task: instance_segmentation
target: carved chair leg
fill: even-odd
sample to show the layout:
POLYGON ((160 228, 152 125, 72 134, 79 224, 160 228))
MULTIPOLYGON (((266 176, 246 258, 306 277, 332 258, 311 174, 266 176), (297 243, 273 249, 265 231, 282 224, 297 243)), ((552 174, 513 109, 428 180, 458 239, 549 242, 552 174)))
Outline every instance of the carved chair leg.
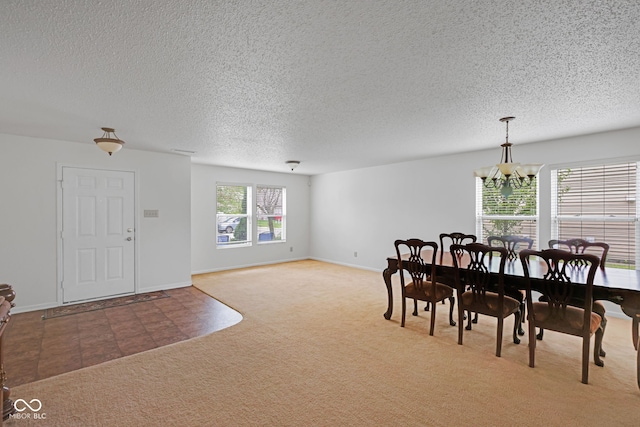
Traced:
MULTIPOLYGON (((606 329, 607 320, 606 317, 602 316, 601 326, 602 332, 602 334, 603 336, 606 329)), ((606 355, 606 353, 604 349, 603 350, 602 345, 601 343, 599 353, 600 357, 605 357, 606 355)))
POLYGON ((449 299, 450 305, 449 318, 451 327, 452 326, 456 326, 456 322, 453 318, 454 305, 455 301, 454 297, 450 297, 449 299))
POLYGON ((525 332, 522 326, 524 322, 526 305, 525 304, 523 300, 520 304, 520 320, 519 318, 517 333, 521 336, 525 335, 525 332))
POLYGON ((544 331, 541 327, 539 331, 540 332, 536 335, 536 339, 538 340, 542 340, 543 338, 543 333, 544 331))
POLYGON ((604 330, 602 326, 596 330, 595 334, 594 357, 594 361, 597 366, 604 367, 604 362, 600 359, 601 353, 601 349, 604 330))
POLYGON ((430 309, 430 302, 427 302, 424 308, 424 311, 429 311, 430 309))
POLYGON ((401 323, 401 327, 403 327, 405 326, 406 308, 406 299, 403 294, 402 299, 402 310, 401 323))
POLYGON ((478 313, 475 313, 474 317, 475 318, 471 321, 476 324, 478 323, 478 313))
POLYGON ((412 314, 413 316, 417 316, 418 314, 417 300, 414 299, 414 309, 412 314))
POLYGON ((514 313, 515 318, 514 322, 513 335, 513 342, 516 344, 520 344, 521 340, 518 336, 519 334, 519 330, 522 329, 521 317, 521 313, 522 312, 518 311, 514 313))
POLYGON ((471 312, 467 311, 467 325, 465 329, 468 330, 472 330, 472 321, 471 312))

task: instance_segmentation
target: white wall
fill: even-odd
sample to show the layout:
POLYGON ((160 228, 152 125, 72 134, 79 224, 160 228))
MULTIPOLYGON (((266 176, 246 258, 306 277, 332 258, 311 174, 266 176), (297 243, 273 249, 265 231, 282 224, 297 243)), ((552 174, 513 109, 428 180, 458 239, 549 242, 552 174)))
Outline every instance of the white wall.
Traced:
MULTIPOLYGON (((315 176, 311 179, 311 257, 326 261, 382 271, 386 266, 386 257, 394 255, 394 239, 415 237, 437 241, 440 233, 456 231, 475 234, 475 181, 473 169, 497 163, 500 158, 500 147, 496 145, 495 149, 419 160, 404 163, 315 176)), ((546 242, 550 237, 550 165, 609 159, 640 160, 640 128, 625 130, 530 144, 513 145, 514 160, 526 163, 546 163, 540 174, 540 242, 546 242)))
POLYGON ((195 274, 227 269, 309 258, 309 198, 309 177, 292 173, 278 173, 193 164, 191 182, 192 218, 192 229, 191 233, 192 253, 191 270, 195 274), (254 186, 258 184, 286 187, 286 242, 277 242, 265 244, 258 244, 254 241, 250 247, 234 247, 216 248, 216 186, 218 182, 227 184, 232 183, 254 186))
POLYGON ((57 172, 59 165, 78 167, 134 171, 136 175, 136 221, 137 291, 142 292, 190 285, 190 229, 190 158, 179 155, 146 152, 132 149, 132 141, 121 151, 110 157, 89 141, 85 144, 0 134, 0 274, 0 283, 10 283, 17 293, 15 313, 51 307, 58 305, 57 210, 58 191, 57 172), (159 209, 159 219, 142 218, 143 209, 159 209))

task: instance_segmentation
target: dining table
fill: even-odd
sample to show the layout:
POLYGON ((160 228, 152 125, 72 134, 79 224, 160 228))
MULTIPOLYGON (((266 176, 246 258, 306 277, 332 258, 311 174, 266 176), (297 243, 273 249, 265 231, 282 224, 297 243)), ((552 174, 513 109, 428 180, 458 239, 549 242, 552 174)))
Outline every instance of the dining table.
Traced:
MULTIPOLYGON (((619 305, 623 313, 632 318, 631 329, 632 342, 636 351, 637 382, 640 389, 640 339, 639 335, 640 315, 640 271, 637 270, 599 267, 594 279, 593 294, 593 300, 605 300, 619 305)), ((451 254, 446 251, 436 256, 436 275, 439 282, 455 287, 455 272, 453 260, 451 254)), ((507 260, 504 273, 505 284, 521 290, 527 289, 526 279, 520 259, 516 258, 512 260, 507 260)), ((388 292, 388 305, 383 317, 388 320, 392 318, 393 307, 393 297, 392 276, 398 272, 399 266, 397 256, 388 256, 387 261, 387 266, 383 271, 383 278, 388 292)), ((530 263, 529 268, 532 290, 541 285, 543 277, 547 266, 541 261, 530 263)), ((586 279, 585 269, 571 269, 571 280, 575 283, 584 283, 586 279)), ((495 256, 486 260, 488 270, 497 277, 500 261, 499 257, 495 256)), ((425 269, 431 270, 432 249, 423 249, 422 256, 425 261, 425 269)))

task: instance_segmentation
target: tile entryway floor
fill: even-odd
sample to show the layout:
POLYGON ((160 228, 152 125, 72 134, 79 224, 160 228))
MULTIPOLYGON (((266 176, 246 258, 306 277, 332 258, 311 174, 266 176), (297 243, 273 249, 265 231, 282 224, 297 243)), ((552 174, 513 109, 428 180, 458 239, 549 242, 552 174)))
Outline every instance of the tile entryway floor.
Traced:
POLYGON ((170 297, 43 320, 43 310, 12 315, 4 340, 4 366, 7 378, 6 384, 11 388, 20 385, 151 349, 191 338, 208 334, 238 323, 243 318, 238 312, 191 286, 184 288, 166 290, 170 297))

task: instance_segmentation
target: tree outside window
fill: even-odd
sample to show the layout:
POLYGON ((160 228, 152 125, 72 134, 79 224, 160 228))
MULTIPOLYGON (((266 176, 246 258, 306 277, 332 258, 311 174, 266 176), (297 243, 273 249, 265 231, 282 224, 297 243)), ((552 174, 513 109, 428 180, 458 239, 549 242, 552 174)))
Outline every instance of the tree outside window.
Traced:
POLYGON ((282 187, 257 186, 256 197, 256 206, 258 237, 258 244, 262 243, 276 241, 285 241, 285 209, 286 189, 282 187))

